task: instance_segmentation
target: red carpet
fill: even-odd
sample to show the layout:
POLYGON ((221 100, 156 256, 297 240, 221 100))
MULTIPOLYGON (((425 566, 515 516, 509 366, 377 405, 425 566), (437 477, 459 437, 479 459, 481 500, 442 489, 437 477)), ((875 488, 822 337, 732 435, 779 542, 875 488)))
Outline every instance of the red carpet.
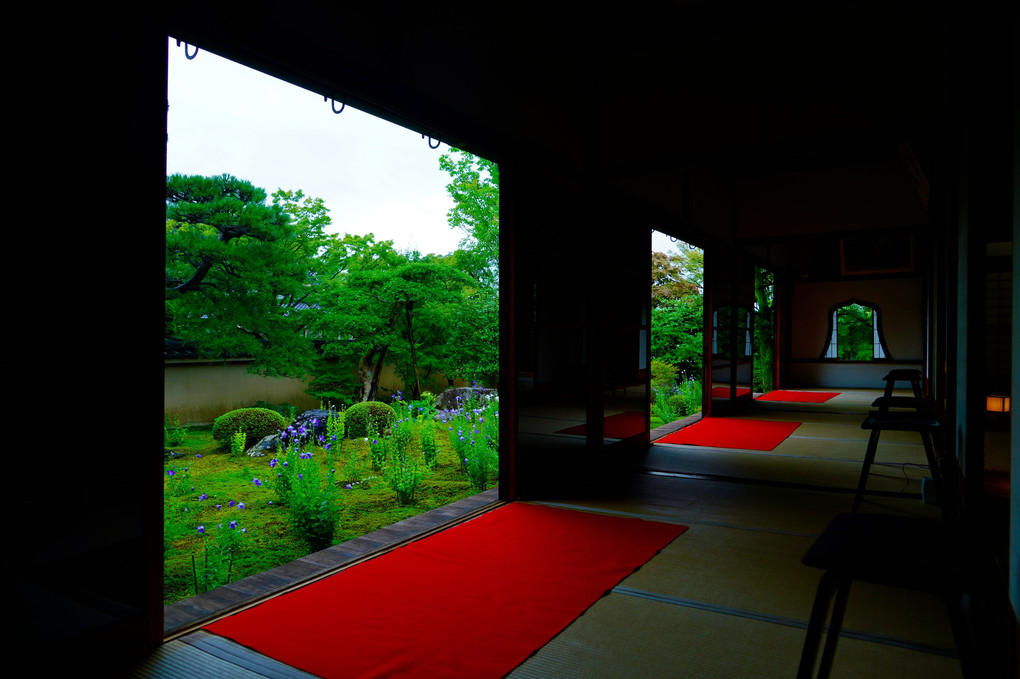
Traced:
POLYGON ((798 422, 783 422, 729 418, 709 417, 661 438, 654 442, 754 450, 772 450, 790 435, 802 423, 798 422))
MULTIPOLYGON (((643 412, 621 412, 604 418, 604 438, 626 438, 644 432, 647 418, 643 412)), ((585 435, 587 430, 585 423, 556 431, 560 434, 585 435)))
POLYGON ((834 397, 839 395, 839 392, 792 391, 786 390, 777 390, 766 393, 755 400, 768 401, 810 403, 821 403, 829 400, 834 397))
POLYGON ((683 526, 518 503, 512 503, 444 531, 352 567, 337 574, 214 623, 204 628, 284 662, 325 678, 371 677, 466 678, 502 677, 559 632, 611 588, 687 529, 683 526))
MULTIPOLYGON (((730 398, 730 387, 720 386, 712 387, 712 398, 730 398)), ((736 395, 738 397, 752 393, 749 388, 736 388, 736 395)))

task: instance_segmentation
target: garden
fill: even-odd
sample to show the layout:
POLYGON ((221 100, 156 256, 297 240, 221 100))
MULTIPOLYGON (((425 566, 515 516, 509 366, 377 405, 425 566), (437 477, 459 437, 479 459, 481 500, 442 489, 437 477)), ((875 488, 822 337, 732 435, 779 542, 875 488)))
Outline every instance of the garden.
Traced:
POLYGON ((400 391, 388 403, 363 402, 346 409, 323 409, 323 417, 292 419, 286 408, 250 407, 222 414, 211 426, 183 426, 172 420, 165 423, 166 458, 164 466, 164 605, 268 569, 485 490, 496 484, 498 465, 498 397, 471 388, 450 407, 436 408, 435 398, 426 391, 419 400, 405 402, 400 391), (248 453, 267 436, 275 436, 265 454, 255 457, 248 453))
POLYGON ((680 376, 677 366, 657 359, 651 362, 651 402, 650 425, 651 429, 698 412, 702 409, 702 383, 692 377, 680 376))

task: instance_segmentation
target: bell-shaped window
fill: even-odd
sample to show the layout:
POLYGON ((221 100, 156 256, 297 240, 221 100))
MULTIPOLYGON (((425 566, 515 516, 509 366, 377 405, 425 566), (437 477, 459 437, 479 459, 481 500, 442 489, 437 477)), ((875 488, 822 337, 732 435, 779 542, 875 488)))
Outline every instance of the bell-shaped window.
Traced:
POLYGON ((831 308, 829 318, 828 339, 821 358, 840 361, 870 361, 891 359, 882 334, 880 309, 875 304, 853 299, 831 308))

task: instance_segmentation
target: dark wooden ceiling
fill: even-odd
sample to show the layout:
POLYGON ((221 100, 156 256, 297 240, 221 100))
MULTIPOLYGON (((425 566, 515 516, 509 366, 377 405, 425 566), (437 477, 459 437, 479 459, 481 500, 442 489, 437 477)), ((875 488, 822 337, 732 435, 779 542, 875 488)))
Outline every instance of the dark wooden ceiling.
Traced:
POLYGON ((1010 70, 990 66, 1011 59, 1010 9, 995 17, 974 11, 960 13, 961 3, 949 1, 760 2, 752 0, 682 0, 568 8, 554 3, 530 5, 447 1, 433 3, 246 0, 214 3, 185 0, 167 6, 168 34, 501 163, 525 164, 554 181, 565 177, 589 181, 642 207, 658 228, 695 241, 775 238, 815 230, 841 232, 862 229, 917 228, 927 220, 916 184, 918 167, 926 181, 938 171, 939 146, 996 107, 992 91, 1008 93, 1010 70), (797 189, 807 185, 815 197, 828 197, 831 209, 796 204, 797 189), (845 211, 872 198, 878 201, 873 219, 845 211), (902 159, 905 147, 917 162, 913 171, 902 159))

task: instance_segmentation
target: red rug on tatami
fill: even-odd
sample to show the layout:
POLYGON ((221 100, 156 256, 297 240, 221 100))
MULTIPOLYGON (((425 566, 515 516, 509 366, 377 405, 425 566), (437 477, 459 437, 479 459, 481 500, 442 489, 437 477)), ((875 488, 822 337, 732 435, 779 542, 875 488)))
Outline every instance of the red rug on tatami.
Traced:
POLYGON ((708 417, 656 440, 655 443, 666 443, 754 450, 772 450, 795 431, 801 422, 784 422, 714 417, 708 417))
POLYGON ((314 583, 208 625, 205 629, 293 666, 326 678, 370 677, 467 678, 502 677, 557 634, 600 597, 687 529, 683 526, 513 502, 468 521, 369 560, 314 583))
MULTIPOLYGON (((626 438, 645 431, 647 417, 645 413, 628 411, 615 414, 604 418, 604 438, 626 438)), ((584 424, 578 425, 556 431, 560 434, 585 435, 588 427, 584 424)))
MULTIPOLYGON (((712 398, 730 398, 730 387, 722 386, 712 387, 712 398)), ((736 388, 736 395, 738 397, 752 393, 749 388, 736 388)))
POLYGON ((765 401, 812 403, 821 403, 827 401, 841 393, 837 392, 797 391, 787 390, 774 390, 756 398, 756 400, 765 401))

